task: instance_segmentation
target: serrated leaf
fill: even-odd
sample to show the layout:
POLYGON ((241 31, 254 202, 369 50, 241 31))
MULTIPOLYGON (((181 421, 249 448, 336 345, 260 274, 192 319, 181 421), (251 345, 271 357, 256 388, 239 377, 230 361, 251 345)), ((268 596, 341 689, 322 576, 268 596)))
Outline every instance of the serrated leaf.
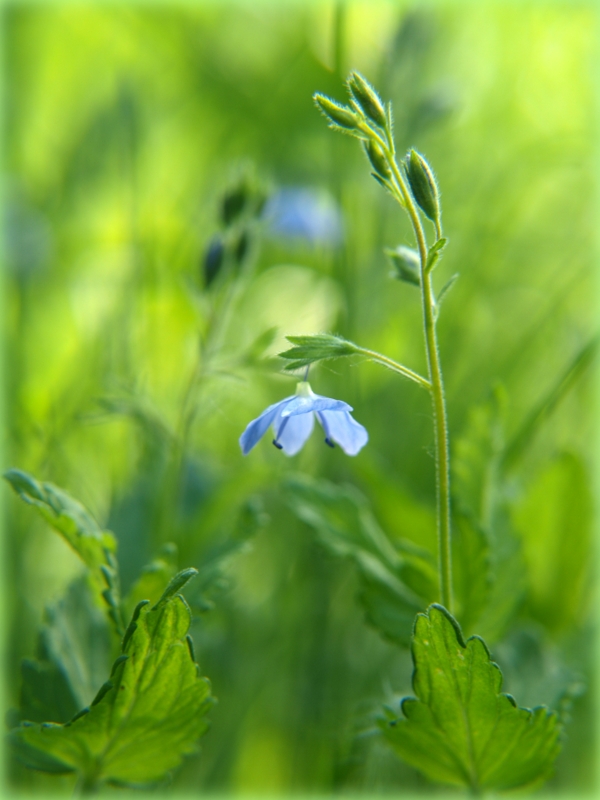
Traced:
POLYGON ((492 580, 490 572, 490 551, 488 537, 482 527, 469 515, 456 509, 453 514, 452 544, 453 581, 455 600, 455 614, 460 619, 462 628, 469 633, 481 629, 477 626, 482 613, 488 604, 492 580))
MULTIPOLYGON (((525 593, 525 577, 523 560, 518 541, 509 517, 506 482, 501 467, 504 450, 504 430, 503 421, 505 398, 502 387, 497 387, 488 401, 471 409, 465 432, 455 442, 453 465, 453 504, 458 516, 467 519, 484 534, 488 545, 487 557, 481 552, 478 558, 487 558, 490 583, 486 599, 482 594, 478 608, 476 631, 490 641, 499 640, 519 608, 525 593)), ((472 608, 465 625, 470 631, 476 628, 472 608)), ((457 562, 464 561, 465 553, 457 549, 457 562)), ((473 537, 465 529, 464 533, 474 545, 473 537)), ((457 539, 462 534, 457 529, 457 539)))
POLYGON ((63 490, 51 483, 38 481, 30 475, 20 470, 10 469, 3 476, 23 501, 33 506, 55 531, 61 534, 90 570, 90 576, 98 593, 103 599, 107 607, 108 613, 117 631, 121 636, 123 627, 119 603, 119 592, 115 558, 116 540, 110 532, 102 530, 90 512, 80 503, 63 490))
POLYGON ((83 577, 72 583, 63 597, 46 608, 46 620, 40 632, 38 658, 25 660, 22 666, 22 685, 20 701, 20 718, 35 721, 67 722, 76 711, 89 703, 105 679, 110 662, 111 642, 110 632, 105 617, 93 602, 88 584, 83 577))
POLYGON ((22 725, 10 733, 18 756, 29 763, 26 752, 40 754, 69 771, 77 772, 86 783, 147 784, 162 779, 169 770, 178 766, 184 756, 194 750, 198 739, 207 729, 206 713, 213 702, 208 681, 199 676, 197 664, 193 661, 186 637, 190 623, 190 611, 182 598, 175 593, 153 608, 146 604, 137 608, 137 617, 130 626, 130 634, 124 641, 123 656, 115 662, 110 680, 101 688, 88 711, 65 725, 22 725))
POLYGON ((294 363, 286 365, 285 369, 289 371, 301 367, 323 360, 347 356, 358 352, 357 346, 339 336, 328 334, 314 334, 316 335, 290 336, 286 337, 293 347, 279 354, 280 357, 291 361, 294 363))
POLYGON ((401 645, 407 645, 410 640, 415 613, 425 608, 435 598, 437 591, 437 574, 430 554, 405 540, 390 540, 378 524, 365 498, 352 487, 339 487, 325 481, 315 481, 305 476, 298 476, 288 481, 289 503, 296 515, 316 531, 322 544, 331 552, 339 556, 350 558, 358 568, 361 579, 360 597, 369 622, 377 628, 384 637, 401 645))
POLYGON ((133 585, 124 601, 124 607, 127 617, 131 616, 136 605, 142 600, 147 600, 154 605, 161 597, 165 586, 173 577, 177 570, 176 564, 177 550, 175 544, 169 543, 162 547, 156 559, 143 568, 139 578, 133 585))
POLYGON ((442 606, 432 604, 426 612, 417 616, 412 644, 414 666, 413 687, 416 697, 401 701, 402 717, 390 715, 380 723, 383 733, 400 757, 432 780, 459 787, 468 787, 475 792, 486 790, 507 790, 540 785, 551 775, 559 747, 560 726, 555 714, 543 706, 531 710, 517 707, 513 698, 501 692, 502 672, 493 661, 483 640, 475 635, 465 643, 457 622, 442 606))

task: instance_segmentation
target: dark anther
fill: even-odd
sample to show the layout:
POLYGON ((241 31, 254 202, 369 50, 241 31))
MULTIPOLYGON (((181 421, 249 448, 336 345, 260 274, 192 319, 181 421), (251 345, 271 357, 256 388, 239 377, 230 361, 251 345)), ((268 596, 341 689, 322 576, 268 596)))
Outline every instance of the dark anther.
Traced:
POLYGON ((281 444, 280 444, 274 439, 272 442, 275 447, 280 450, 284 449, 283 448, 281 444))
POLYGON ((335 445, 327 436, 324 441, 329 447, 334 448, 335 446, 335 445))

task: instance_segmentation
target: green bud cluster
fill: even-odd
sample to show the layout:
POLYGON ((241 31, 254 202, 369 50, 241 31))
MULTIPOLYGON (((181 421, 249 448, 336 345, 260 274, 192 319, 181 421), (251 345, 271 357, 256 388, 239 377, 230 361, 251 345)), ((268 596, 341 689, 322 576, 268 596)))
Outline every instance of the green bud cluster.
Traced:
POLYGON ((373 87, 358 72, 352 72, 346 84, 349 95, 350 105, 343 105, 320 93, 315 94, 313 98, 317 107, 329 122, 330 127, 340 130, 363 139, 372 140, 378 129, 389 139, 390 123, 382 101, 373 87))
POLYGON ((357 72, 352 72, 347 82, 347 87, 354 102, 358 107, 364 116, 381 128, 385 130, 388 126, 388 122, 382 101, 373 87, 357 72))
POLYGON ((204 288, 208 289, 225 270, 226 267, 231 267, 236 275, 244 265, 252 248, 255 223, 260 218, 266 202, 267 196, 264 190, 251 175, 246 172, 224 192, 219 202, 219 215, 223 230, 215 233, 206 246, 202 262, 202 277, 204 288))

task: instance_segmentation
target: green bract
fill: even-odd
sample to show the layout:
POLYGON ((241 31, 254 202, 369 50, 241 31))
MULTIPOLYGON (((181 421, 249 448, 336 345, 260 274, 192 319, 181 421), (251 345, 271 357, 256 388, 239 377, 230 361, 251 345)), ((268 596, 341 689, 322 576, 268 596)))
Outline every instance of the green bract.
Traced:
POLYGON ((289 371, 304 367, 321 360, 351 355, 356 353, 360 350, 356 345, 338 336, 327 334, 317 334, 302 336, 287 336, 288 341, 295 346, 279 354, 280 357, 291 361, 292 363, 286 365, 285 369, 289 371))
MULTIPOLYGON (((208 680, 200 676, 186 637, 190 623, 190 612, 182 596, 170 593, 173 583, 153 609, 144 601, 138 605, 123 641, 123 653, 115 662, 110 680, 103 685, 89 708, 82 711, 70 723, 33 725, 25 723, 11 733, 11 740, 20 759, 30 766, 56 772, 77 772, 85 784, 94 786, 108 782, 116 784, 145 784, 161 780, 168 771, 178 766, 185 755, 195 750, 197 740, 207 729, 206 713, 213 703, 208 680)), ((190 575, 188 570, 174 578, 180 584, 190 575)))
POLYGON ((512 696, 501 693, 502 675, 481 638, 473 636, 465 644, 458 624, 445 608, 434 604, 423 614, 417 615, 412 645, 414 666, 413 683, 416 698, 405 698, 401 703, 402 716, 398 718, 392 711, 381 724, 385 737, 404 760, 433 780, 455 786, 468 787, 477 792, 484 790, 506 790, 539 785, 550 776, 558 752, 560 727, 556 715, 543 706, 531 710, 517 707, 512 696))

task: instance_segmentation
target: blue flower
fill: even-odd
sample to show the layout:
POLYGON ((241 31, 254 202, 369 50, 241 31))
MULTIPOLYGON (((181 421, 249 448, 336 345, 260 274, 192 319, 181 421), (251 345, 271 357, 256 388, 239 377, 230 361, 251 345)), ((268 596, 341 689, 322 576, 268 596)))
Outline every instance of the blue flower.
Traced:
POLYGON ((368 434, 365 428, 353 419, 350 412, 354 409, 343 401, 327 398, 314 394, 308 382, 304 381, 297 384, 296 394, 270 406, 257 418, 249 423, 239 440, 243 454, 247 455, 272 425, 274 433, 273 444, 289 456, 295 455, 302 448, 313 429, 315 414, 325 433, 325 442, 332 448, 336 442, 347 455, 355 456, 368 441, 368 434))

